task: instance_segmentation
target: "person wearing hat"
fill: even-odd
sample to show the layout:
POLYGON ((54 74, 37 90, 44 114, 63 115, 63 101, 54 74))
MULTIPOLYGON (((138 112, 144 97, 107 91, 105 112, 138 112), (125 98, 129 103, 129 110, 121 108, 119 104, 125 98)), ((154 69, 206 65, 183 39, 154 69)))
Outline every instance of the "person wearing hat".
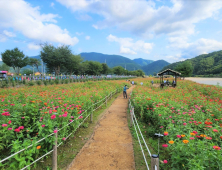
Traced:
POLYGON ((127 98, 127 95, 126 90, 128 89, 126 84, 123 89, 123 97, 126 98, 127 98))

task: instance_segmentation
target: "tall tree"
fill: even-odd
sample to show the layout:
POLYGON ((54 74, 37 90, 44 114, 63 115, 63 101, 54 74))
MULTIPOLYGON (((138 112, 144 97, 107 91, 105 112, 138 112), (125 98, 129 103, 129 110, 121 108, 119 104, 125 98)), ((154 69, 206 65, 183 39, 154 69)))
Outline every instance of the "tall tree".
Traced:
POLYGON ((123 75, 125 73, 125 69, 124 68, 120 66, 117 66, 113 68, 113 70, 114 74, 119 75, 123 75))
POLYGON ((17 75, 20 73, 20 69, 25 66, 28 65, 28 57, 24 55, 24 53, 17 48, 12 49, 14 50, 7 50, 3 53, 1 53, 2 57, 2 61, 9 66, 12 67, 17 75))
POLYGON ((66 68, 68 73, 72 75, 73 73, 77 74, 78 72, 79 66, 80 64, 83 60, 80 55, 73 55, 73 53, 70 57, 70 61, 71 62, 67 63, 66 68))
POLYGON ((102 69, 102 64, 100 62, 92 61, 86 61, 88 64, 88 68, 86 72, 86 74, 91 75, 100 75, 102 71, 103 67, 102 69))
POLYGON ((104 74, 108 74, 109 68, 107 64, 106 63, 102 63, 102 72, 100 73, 104 74))
POLYGON ((33 68, 33 70, 35 66, 36 67, 38 71, 39 72, 40 72, 39 69, 39 65, 40 67, 41 63, 39 59, 31 58, 29 58, 29 66, 30 64, 33 68))
POLYGON ((190 61, 187 61, 183 62, 176 67, 175 70, 179 72, 180 72, 182 77, 188 77, 192 75, 193 71, 193 67, 190 61))
POLYGON ((59 75, 61 73, 61 69, 65 67, 66 67, 67 64, 69 64, 72 53, 71 54, 71 50, 68 45, 63 45, 57 48, 52 45, 45 43, 46 44, 42 45, 41 56, 41 58, 46 65, 48 70, 54 70, 55 74, 55 75, 59 75))
POLYGON ((10 67, 4 63, 0 66, 0 70, 3 71, 9 71, 10 69, 10 67))

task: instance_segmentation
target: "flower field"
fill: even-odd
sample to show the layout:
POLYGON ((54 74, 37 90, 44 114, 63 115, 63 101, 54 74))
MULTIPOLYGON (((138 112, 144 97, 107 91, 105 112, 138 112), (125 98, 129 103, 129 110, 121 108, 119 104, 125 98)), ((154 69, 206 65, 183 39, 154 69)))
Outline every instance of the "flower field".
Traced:
MULTIPOLYGON (((59 85, 39 86, 20 88, 16 88, 2 89, 0 93, 0 107, 1 111, 0 118, 0 160, 1 160, 14 153, 31 145, 33 146, 7 160, 0 164, 0 169, 20 169, 29 164, 52 149, 53 143, 55 139, 54 133, 58 133, 58 143, 64 141, 68 135, 76 129, 82 121, 93 109, 91 106, 102 99, 113 91, 123 87, 124 80, 120 80, 118 81, 110 81, 90 82, 66 84, 59 85), (36 142, 44 137, 47 137, 40 142, 36 144, 36 142), (87 114, 85 114, 85 110, 89 110, 87 114), (56 126, 59 130, 54 130, 56 126), (70 124, 65 127, 69 122, 70 124), (48 137, 47 136, 53 134, 48 137)), ((98 106, 96 104, 94 108, 98 106)))
POLYGON ((162 89, 151 86, 150 80, 144 83, 144 86, 138 86, 134 89, 131 97, 135 108, 135 113, 138 119, 147 125, 145 130, 148 138, 155 138, 154 134, 159 132, 165 136, 161 139, 160 152, 160 160, 162 160, 161 169, 168 169, 172 170, 185 169, 199 170, 208 169, 217 170, 222 169, 222 92, 222 88, 214 86, 204 85, 198 84, 190 81, 180 80, 176 88, 165 87, 162 89))

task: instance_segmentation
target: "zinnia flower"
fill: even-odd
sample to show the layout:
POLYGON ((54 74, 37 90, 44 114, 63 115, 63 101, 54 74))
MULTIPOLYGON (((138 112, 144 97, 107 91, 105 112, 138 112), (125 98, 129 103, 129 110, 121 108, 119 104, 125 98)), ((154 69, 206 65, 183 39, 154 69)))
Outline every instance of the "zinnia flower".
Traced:
POLYGON ((57 133, 59 131, 55 130, 54 129, 54 133, 57 133))
POLYGON ((185 137, 184 133, 183 135, 182 133, 181 137, 185 137))
POLYGON ((195 136, 195 133, 191 133, 189 134, 195 136))
POLYGON ((213 129, 214 132, 218 132, 218 130, 217 129, 213 129))
POLYGON ((56 115, 52 115, 51 118, 51 119, 55 119, 56 117, 56 115))
POLYGON ((37 146, 36 149, 40 149, 41 147, 42 146, 37 146))
POLYGON ((169 161, 165 160, 162 162, 166 164, 166 163, 169 161))
POLYGON ((194 137, 190 137, 191 140, 194 140, 194 137))
POLYGON ((7 127, 7 124, 2 124, 2 127, 7 127))
POLYGON ((168 145, 167 144, 163 144, 162 147, 168 147, 168 145))
POLYGON ((187 140, 183 140, 184 145, 185 144, 189 143, 189 141, 187 140))
POLYGON ((178 138, 181 138, 181 135, 177 135, 178 138))
POLYGON ((173 141, 169 141, 170 144, 173 144, 175 142, 173 141))
POLYGON ((164 135, 167 136, 168 134, 168 132, 164 132, 164 135))
POLYGON ((8 128, 8 130, 12 130, 12 128, 8 128))
POLYGON ((42 127, 45 127, 45 125, 42 125, 42 127))
POLYGON ((222 149, 218 146, 214 146, 212 147, 216 150, 220 150, 222 149))
POLYGON ((9 120, 8 124, 12 124, 10 123, 13 121, 9 120))
POLYGON ((65 141, 67 139, 64 137, 61 139, 65 141))

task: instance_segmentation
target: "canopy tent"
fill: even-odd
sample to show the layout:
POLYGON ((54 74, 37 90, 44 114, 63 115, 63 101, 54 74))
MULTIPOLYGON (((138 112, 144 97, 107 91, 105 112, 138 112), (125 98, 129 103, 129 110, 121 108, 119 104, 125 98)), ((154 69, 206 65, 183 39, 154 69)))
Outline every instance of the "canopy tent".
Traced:
POLYGON ((160 84, 162 88, 164 86, 163 77, 166 75, 170 75, 174 76, 175 84, 176 86, 177 82, 177 76, 181 76, 181 73, 178 72, 170 69, 167 69, 157 74, 159 77, 160 75, 160 84))

